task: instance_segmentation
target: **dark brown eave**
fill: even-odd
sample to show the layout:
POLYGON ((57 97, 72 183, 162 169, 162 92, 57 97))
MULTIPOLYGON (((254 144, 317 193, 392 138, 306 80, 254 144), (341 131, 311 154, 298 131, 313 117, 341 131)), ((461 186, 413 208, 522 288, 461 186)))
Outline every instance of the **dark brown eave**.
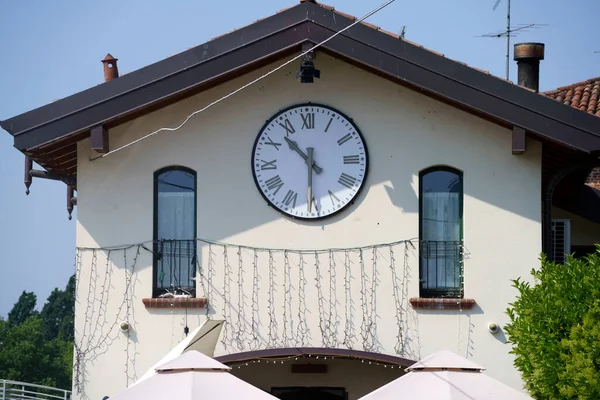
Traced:
MULTIPOLYGON (((100 126, 110 128, 199 92, 300 50, 303 41, 319 43, 355 21, 346 15, 316 4, 306 2, 179 54, 61 100, 4 121, 0 125, 14 136, 14 146, 48 169, 71 174, 76 174, 76 142, 89 136, 90 129, 100 126)), ((583 154, 600 151, 600 124, 597 118, 486 73, 449 59, 366 24, 359 24, 324 44, 321 50, 381 76, 509 128, 517 126, 526 130, 527 134, 583 154)))

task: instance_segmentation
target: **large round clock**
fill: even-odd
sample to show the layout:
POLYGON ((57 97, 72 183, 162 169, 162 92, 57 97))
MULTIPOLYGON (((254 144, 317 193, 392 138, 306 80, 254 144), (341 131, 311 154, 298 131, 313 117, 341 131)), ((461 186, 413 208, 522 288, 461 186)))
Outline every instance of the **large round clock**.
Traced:
POLYGON ((295 218, 316 220, 330 216, 340 211, 353 202, 360 191, 366 179, 368 167, 368 156, 366 144, 357 126, 342 113, 328 106, 309 103, 293 106, 283 110, 267 121, 257 136, 252 155, 252 168, 255 181, 260 192, 270 205, 287 215, 295 218))

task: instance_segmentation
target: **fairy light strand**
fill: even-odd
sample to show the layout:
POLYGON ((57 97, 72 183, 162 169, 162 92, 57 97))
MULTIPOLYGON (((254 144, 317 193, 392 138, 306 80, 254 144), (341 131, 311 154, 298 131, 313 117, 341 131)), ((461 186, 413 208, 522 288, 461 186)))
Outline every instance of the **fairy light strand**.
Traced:
POLYGON ((336 325, 337 327, 337 302, 336 289, 337 285, 336 278, 336 266, 334 252, 330 250, 329 255, 329 310, 327 322, 327 333, 330 339, 330 346, 336 348, 338 345, 337 336, 335 330, 336 325))
POLYGON ((245 350, 245 325, 242 321, 242 313, 244 308, 243 281, 244 274, 242 249, 238 246, 237 256, 238 254, 238 269, 237 273, 238 287, 238 296, 237 319, 236 340, 239 350, 245 350))
POLYGON ((272 348, 276 347, 276 320, 274 302, 274 290, 275 292, 274 282, 275 264, 272 251, 267 254, 269 258, 268 263, 268 283, 269 287, 268 302, 269 325, 268 332, 268 342, 267 347, 272 348))
POLYGON ((298 282, 299 288, 298 316, 299 320, 299 346, 303 346, 309 341, 309 337, 310 333, 308 329, 306 315, 307 308, 306 307, 306 283, 307 283, 304 272, 305 266, 304 258, 302 252, 299 255, 299 284, 298 282))
MULTIPOLYGON (((230 290, 231 286, 231 267, 229 263, 228 254, 228 248, 223 246, 223 264, 224 268, 223 281, 223 288, 222 292, 223 296, 223 314, 225 321, 231 321, 231 306, 230 302, 231 296, 230 290)), ((227 350, 228 343, 230 331, 229 326, 231 324, 226 324, 223 328, 223 333, 221 341, 225 350, 227 350)))
POLYGON ((349 349, 353 349, 353 345, 354 335, 353 336, 354 329, 353 320, 350 316, 353 306, 351 292, 351 278, 352 280, 350 255, 347 249, 344 253, 344 267, 345 271, 344 280, 345 304, 344 303, 345 323, 343 345, 349 349))
POLYGON ((283 293, 284 297, 283 312, 282 342, 282 344, 286 348, 289 344, 288 331, 290 323, 288 320, 288 310, 291 306, 291 299, 290 276, 290 271, 289 258, 287 252, 288 251, 284 251, 284 274, 283 293))
MULTIPOLYGON (((94 314, 90 313, 91 308, 87 307, 84 313, 83 328, 95 326, 86 341, 83 331, 79 338, 74 347, 74 386, 77 392, 82 393, 84 380, 85 365, 88 361, 92 361, 115 341, 117 337, 114 331, 118 328, 120 319, 127 318, 131 313, 132 308, 131 301, 134 290, 133 286, 136 267, 142 249, 148 250, 144 246, 140 245, 122 249, 124 265, 123 269, 125 286, 121 300, 114 315, 114 320, 109 324, 104 316, 101 324, 99 315, 97 315, 94 323, 94 314), (136 248, 135 255, 130 263, 125 252, 132 248, 136 248), (97 342, 90 340, 98 337, 97 342), (104 332, 107 325, 109 330, 104 332)), ((110 260, 106 263, 105 278, 106 285, 101 285, 102 292, 99 299, 92 288, 97 292, 97 287, 89 282, 87 288, 79 288, 78 292, 85 290, 93 296, 96 302, 102 300, 104 304, 99 304, 99 311, 103 308, 106 310, 111 288, 111 278, 114 265, 110 260)), ((129 365, 134 363, 129 351, 130 341, 128 336, 125 352, 125 375, 128 383, 130 378, 129 365)), ((92 253, 92 258, 90 264, 94 265, 93 269, 97 271, 97 255, 103 249, 95 249, 92 253)), ((80 270, 83 270, 83 253, 88 250, 78 249, 76 258, 80 263, 80 270)), ((90 274, 93 278, 97 273, 92 274, 92 266, 90 265, 90 274)), ((108 314, 105 310, 104 315, 108 314)))
POLYGON ((238 369, 251 366, 256 364, 267 365, 275 365, 298 361, 309 360, 309 362, 319 361, 338 360, 358 362, 375 367, 401 370, 406 368, 406 366, 389 362, 388 363, 384 362, 376 361, 372 359, 350 356, 313 355, 302 354, 300 355, 294 355, 286 357, 256 358, 251 360, 229 363, 228 366, 232 368, 238 369))
POLYGON ((327 318, 324 314, 324 304, 323 306, 324 298, 321 283, 322 280, 320 270, 320 266, 319 255, 315 252, 314 256, 315 258, 314 264, 315 274, 315 280, 317 292, 318 313, 319 323, 319 328, 321 333, 321 337, 322 343, 324 347, 329 347, 329 336, 325 327, 325 321, 327 318))
POLYGON ((376 328, 377 326, 376 322, 377 316, 376 303, 377 281, 377 254, 378 248, 373 246, 372 250, 372 256, 371 267, 372 271, 371 282, 371 286, 369 292, 369 300, 368 325, 368 329, 370 341, 370 351, 376 352, 378 349, 378 344, 376 328))
POLYGON ((253 250, 253 279, 252 302, 252 308, 251 325, 253 350, 259 349, 260 341, 258 334, 259 330, 259 311, 258 307, 259 301, 259 283, 258 260, 258 252, 253 250))
POLYGON ((393 246, 389 246, 390 267, 392 278, 392 295, 394 300, 395 306, 395 316, 398 329, 396 337, 396 344, 394 348, 396 354, 402 354, 403 351, 402 346, 403 341, 402 326, 402 312, 401 293, 398 293, 399 289, 398 284, 399 278, 396 269, 396 263, 394 249, 393 251, 393 246))

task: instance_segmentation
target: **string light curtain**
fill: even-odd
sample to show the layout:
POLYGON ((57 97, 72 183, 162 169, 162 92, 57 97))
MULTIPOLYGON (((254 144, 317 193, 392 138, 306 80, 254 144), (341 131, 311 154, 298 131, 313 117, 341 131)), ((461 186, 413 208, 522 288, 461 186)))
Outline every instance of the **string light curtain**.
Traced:
MULTIPOLYGON (((298 250, 294 249, 262 248, 197 239, 196 283, 197 297, 207 297, 208 307, 195 316, 199 324, 203 318, 224 318, 226 322, 215 354, 229 354, 274 348, 311 347, 337 348, 394 354, 410 359, 420 359, 420 348, 417 319, 408 301, 409 277, 418 271, 417 240, 413 239, 362 247, 298 250)), ((142 307, 141 299, 151 286, 151 266, 155 255, 152 241, 125 246, 105 248, 78 248, 76 257, 78 320, 76 324, 75 369, 74 374, 75 386, 78 390, 86 379, 86 363, 115 348, 124 355, 123 366, 128 385, 136 379, 135 357, 141 346, 129 340, 129 333, 120 332, 120 321, 129 321, 132 331, 136 330, 135 309, 142 307)), ((173 321, 157 315, 157 326, 165 325, 165 329, 173 329, 174 344, 183 339, 184 333, 175 322, 189 315, 189 310, 172 310, 173 321)), ((164 343, 166 352, 172 343, 164 343)))

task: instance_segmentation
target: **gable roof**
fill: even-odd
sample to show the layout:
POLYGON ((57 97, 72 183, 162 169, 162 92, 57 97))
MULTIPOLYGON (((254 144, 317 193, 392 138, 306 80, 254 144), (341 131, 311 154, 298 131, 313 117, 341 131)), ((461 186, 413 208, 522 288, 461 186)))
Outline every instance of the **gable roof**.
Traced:
POLYGON ((596 116, 600 117, 600 77, 599 77, 580 82, 558 88, 554 90, 544 92, 541 94, 567 105, 596 116))
MULTIPOLYGON (((298 54, 304 42, 319 43, 353 23, 356 18, 315 2, 302 0, 299 4, 166 59, 68 97, 1 122, 0 126, 14 136, 14 146, 50 171, 76 175, 77 155, 76 142, 90 136, 90 130, 101 125, 108 129, 133 118, 205 90, 210 87, 291 54, 298 54)), ((583 153, 600 152, 600 126, 594 116, 585 114, 505 80, 445 57, 367 23, 362 22, 321 46, 320 50, 393 81, 509 128, 516 126, 523 128, 528 134, 583 153)))

